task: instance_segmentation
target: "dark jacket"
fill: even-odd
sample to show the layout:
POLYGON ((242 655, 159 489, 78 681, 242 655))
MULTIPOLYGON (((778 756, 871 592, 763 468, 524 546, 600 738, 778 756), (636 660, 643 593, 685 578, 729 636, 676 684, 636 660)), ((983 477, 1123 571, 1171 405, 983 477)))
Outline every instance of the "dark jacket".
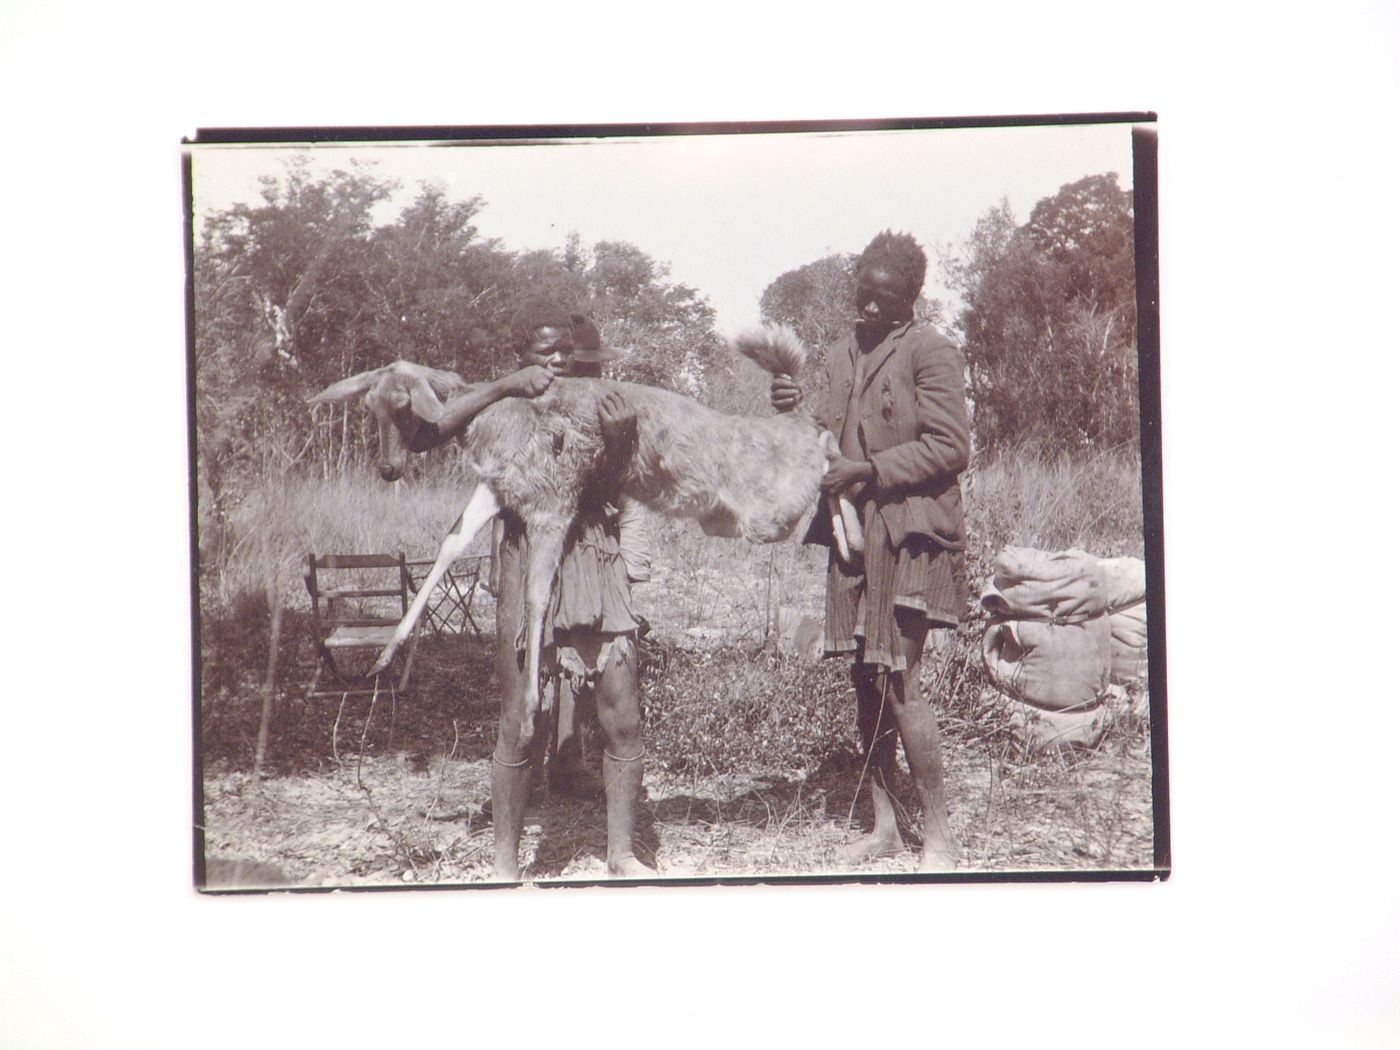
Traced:
MULTIPOLYGON (((947 549, 963 550, 967 541, 959 475, 968 466, 971 444, 966 402, 963 355, 953 342, 928 323, 916 321, 895 329, 870 353, 859 398, 857 438, 864 456, 873 463, 876 476, 863 495, 872 496, 896 549, 912 534, 926 535, 947 549)), ((829 391, 827 407, 817 413, 819 420, 836 435, 841 433, 853 381, 858 350, 854 332, 826 350, 829 391)), ((819 511, 809 528, 805 543, 832 543, 829 515, 819 511)))

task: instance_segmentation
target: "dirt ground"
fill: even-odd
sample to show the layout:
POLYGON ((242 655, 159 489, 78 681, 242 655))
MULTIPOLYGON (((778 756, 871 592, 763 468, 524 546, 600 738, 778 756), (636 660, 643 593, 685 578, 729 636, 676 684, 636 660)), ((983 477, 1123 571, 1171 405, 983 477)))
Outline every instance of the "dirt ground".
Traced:
MULTIPOLYGON (((224 865, 250 860, 260 866, 249 884, 325 887, 479 883, 490 880, 491 828, 479 805, 489 794, 489 759, 445 759, 434 768, 417 770, 401 756, 358 761, 322 774, 257 779, 245 772, 214 776, 206 782, 206 851, 224 865)), ((847 839, 845 820, 853 775, 824 783, 778 777, 682 778, 659 773, 647 776, 648 811, 639 846, 663 878, 711 878, 855 873, 835 867, 834 853, 847 839)), ((1087 764, 1074 785, 1009 784, 992 764, 955 751, 949 757, 950 819, 963 847, 963 872, 1147 868, 1151 860, 1151 795, 1143 778, 1124 775, 1137 756, 1087 764)), ((530 881, 604 879, 605 828, 601 803, 537 793, 527 815, 522 851, 525 878, 530 881)), ((916 851, 911 847, 901 856, 873 863, 861 872, 885 874, 915 872, 916 851)))
MULTIPOLYGON (((203 833, 210 888, 449 885, 487 882, 491 865, 491 826, 480 809, 488 794, 496 702, 485 639, 446 637, 424 641, 414 697, 370 700, 366 697, 306 699, 294 688, 279 694, 262 776, 250 770, 258 690, 253 682, 206 705, 203 833)), ((1145 717, 1124 715, 1095 749, 1021 754, 1004 734, 945 711, 945 753, 951 825, 963 848, 959 872, 1146 870, 1153 865, 1150 741, 1145 717)), ((853 873, 835 867, 835 851, 869 821, 868 793, 862 786, 858 755, 836 754, 814 772, 669 773, 653 761, 647 773, 638 852, 665 878, 698 879, 913 873, 918 853, 911 833, 906 853, 853 873)), ((605 828, 602 801, 554 795, 540 782, 527 814, 521 861, 527 882, 604 879, 605 828)), ((284 679, 305 682, 310 670, 310 646, 295 638, 284 679)))

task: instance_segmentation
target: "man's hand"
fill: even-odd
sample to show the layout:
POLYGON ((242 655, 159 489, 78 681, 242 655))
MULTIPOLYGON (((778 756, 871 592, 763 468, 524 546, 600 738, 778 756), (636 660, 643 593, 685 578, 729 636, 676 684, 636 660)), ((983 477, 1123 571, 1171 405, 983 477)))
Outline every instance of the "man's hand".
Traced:
POLYGON ((603 445, 596 475, 600 485, 585 496, 595 506, 608 502, 616 502, 617 498, 615 487, 622 477, 635 449, 637 422, 634 410, 617 390, 610 390, 599 402, 598 415, 603 445))
POLYGON ((872 480, 875 475, 873 466, 869 461, 849 459, 843 456, 838 456, 821 480, 820 487, 824 493, 839 493, 864 482, 872 480))
POLYGON ((770 384, 770 404, 781 413, 793 410, 801 403, 803 395, 799 384, 790 377, 784 374, 775 374, 770 384))
POLYGON ((544 393, 554 381, 555 376, 548 368, 538 365, 530 365, 506 377, 504 381, 507 396, 536 397, 544 393))
POLYGON ((598 414, 604 442, 610 447, 629 448, 635 436, 637 421, 635 412, 620 392, 614 390, 607 393, 599 403, 598 414))

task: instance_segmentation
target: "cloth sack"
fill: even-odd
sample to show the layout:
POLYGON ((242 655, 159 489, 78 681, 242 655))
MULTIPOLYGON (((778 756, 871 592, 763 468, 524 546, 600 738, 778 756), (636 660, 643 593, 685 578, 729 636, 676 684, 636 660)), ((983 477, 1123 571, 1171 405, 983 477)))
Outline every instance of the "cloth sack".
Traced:
POLYGON ((1015 699, 991 689, 984 699, 1010 719, 1010 728, 1014 738, 1032 751, 1048 748, 1094 748, 1100 743, 1111 726, 1119 719, 1130 713, 1146 717, 1145 704, 1136 706, 1121 687, 1111 684, 1102 701, 1084 709, 1065 711, 1047 710, 1015 699))
POLYGON ((983 661, 993 682, 1008 695, 1053 711, 1095 705, 1108 686, 1112 667, 1112 642, 1109 618, 1101 615, 1081 622, 1061 624, 1028 620, 999 621, 990 625, 983 636, 983 661))
POLYGON ((1104 572, 1111 637, 1112 681, 1123 684, 1147 679, 1147 622, 1145 562, 1141 559, 1125 557, 1101 560, 1100 565, 1104 572))
POLYGON ((1029 548, 1007 547, 998 554, 994 562, 992 578, 981 599, 982 606, 993 618, 1051 620, 1065 622, 1099 616, 1107 610, 1107 579, 1098 559, 1082 550, 1047 552, 1029 548))
POLYGON ((997 555, 992 578, 981 599, 982 606, 994 619, 983 635, 983 662, 995 686, 1014 698, 1053 711, 1088 708, 1099 702, 1108 688, 1112 666, 1112 635, 1107 610, 1107 579, 1096 557, 1081 551, 1046 552, 1009 546, 997 555))

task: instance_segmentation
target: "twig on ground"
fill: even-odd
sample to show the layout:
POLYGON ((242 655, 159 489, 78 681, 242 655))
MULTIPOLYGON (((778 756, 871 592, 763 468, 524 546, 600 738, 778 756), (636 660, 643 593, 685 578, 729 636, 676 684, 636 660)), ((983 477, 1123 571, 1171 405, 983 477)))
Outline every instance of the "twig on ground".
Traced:
MULTIPOLYGON (((867 748, 860 775, 857 782, 848 811, 845 824, 845 837, 842 841, 848 841, 855 808, 866 773, 869 768, 870 759, 878 743, 878 738, 871 741, 867 748)), ((888 687, 888 672, 883 678, 880 706, 875 724, 877 729, 883 721, 888 687)))
POLYGON ((455 756, 459 741, 459 722, 455 717, 452 721, 454 733, 453 742, 449 753, 444 757, 440 766, 436 783, 434 797, 423 814, 424 828, 441 798, 442 787, 448 762, 455 756))
POLYGON ((333 757, 337 765, 341 765, 342 761, 338 752, 338 729, 345 704, 348 698, 348 691, 342 694, 332 729, 332 749, 333 757))
POLYGON ((369 708, 362 729, 356 767, 356 784, 362 790, 368 793, 361 778, 361 771, 368 732, 371 724, 379 692, 379 679, 376 674, 369 708))
POLYGON ((773 832, 773 844, 769 856, 769 862, 773 864, 776 860, 778 849, 781 844, 783 834, 795 812, 801 812, 801 797, 802 785, 799 783, 795 799, 788 807, 773 832))
POLYGON ((417 882, 419 871, 413 857, 413 851, 403 836, 393 830, 388 820, 382 812, 369 786, 364 783, 362 776, 362 769, 367 737, 379 693, 378 676, 376 676, 374 689, 362 731, 356 767, 356 785, 364 796, 376 823, 390 840, 397 854, 403 862, 407 863, 417 882))

